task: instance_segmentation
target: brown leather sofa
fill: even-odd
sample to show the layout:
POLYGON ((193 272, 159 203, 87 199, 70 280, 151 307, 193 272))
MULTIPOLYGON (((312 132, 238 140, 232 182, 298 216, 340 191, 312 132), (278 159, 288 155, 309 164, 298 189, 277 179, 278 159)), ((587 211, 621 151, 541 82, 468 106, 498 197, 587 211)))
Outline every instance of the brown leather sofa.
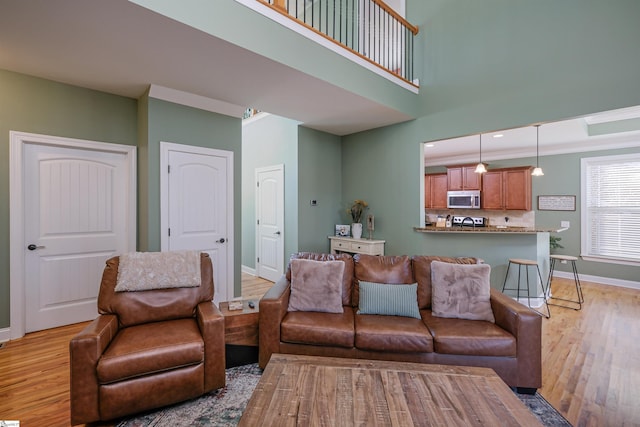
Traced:
POLYGON ((70 341, 70 400, 72 425, 108 420, 193 398, 225 385, 225 362, 224 317, 212 301, 214 292, 212 264, 208 254, 202 253, 201 258, 201 286, 132 292, 114 292, 120 257, 109 258, 104 271, 98 298, 99 317, 70 341))
POLYGON ((541 385, 541 319, 540 315, 496 290, 491 288, 491 306, 496 322, 434 317, 431 312, 431 262, 435 260, 457 263, 478 263, 476 258, 454 258, 431 256, 382 256, 335 254, 298 253, 291 257, 318 260, 342 260, 345 264, 343 279, 343 314, 313 312, 287 311, 290 292, 291 268, 267 293, 260 302, 259 323, 259 363, 264 369, 273 353, 281 353, 415 362, 437 364, 488 367, 493 369, 509 386, 518 388, 523 392, 534 393, 541 385), (406 317, 357 314, 359 280, 381 283, 418 283, 417 296, 421 319, 406 317))

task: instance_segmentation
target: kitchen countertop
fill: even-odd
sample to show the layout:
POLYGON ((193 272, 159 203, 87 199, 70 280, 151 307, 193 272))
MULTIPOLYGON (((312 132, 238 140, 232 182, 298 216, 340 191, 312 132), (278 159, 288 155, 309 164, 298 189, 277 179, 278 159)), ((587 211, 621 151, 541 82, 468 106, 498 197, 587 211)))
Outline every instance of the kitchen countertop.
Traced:
POLYGON ((446 227, 438 227, 431 225, 432 226, 420 227, 414 227, 415 232, 434 233, 498 233, 531 234, 547 232, 562 232, 568 228, 539 228, 517 227, 498 227, 494 226, 480 227, 475 227, 466 226, 462 227, 458 226, 446 227))

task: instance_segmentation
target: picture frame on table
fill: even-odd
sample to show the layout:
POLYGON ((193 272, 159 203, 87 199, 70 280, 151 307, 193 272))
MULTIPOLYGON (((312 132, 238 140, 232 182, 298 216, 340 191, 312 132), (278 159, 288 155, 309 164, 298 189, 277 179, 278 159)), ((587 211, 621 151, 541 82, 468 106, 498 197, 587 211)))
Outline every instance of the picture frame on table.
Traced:
POLYGON ((344 237, 350 237, 350 229, 351 229, 350 225, 336 224, 335 227, 335 236, 344 237))

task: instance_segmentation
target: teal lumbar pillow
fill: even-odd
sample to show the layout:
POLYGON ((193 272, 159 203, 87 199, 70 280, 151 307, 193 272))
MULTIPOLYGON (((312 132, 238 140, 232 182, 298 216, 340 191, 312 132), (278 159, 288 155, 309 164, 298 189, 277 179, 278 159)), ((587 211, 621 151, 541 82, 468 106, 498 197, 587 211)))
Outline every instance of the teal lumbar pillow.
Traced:
POLYGON ((417 283, 409 284, 388 284, 359 281, 359 307, 358 314, 370 314, 400 316, 411 317, 419 319, 421 318, 417 302, 417 283))

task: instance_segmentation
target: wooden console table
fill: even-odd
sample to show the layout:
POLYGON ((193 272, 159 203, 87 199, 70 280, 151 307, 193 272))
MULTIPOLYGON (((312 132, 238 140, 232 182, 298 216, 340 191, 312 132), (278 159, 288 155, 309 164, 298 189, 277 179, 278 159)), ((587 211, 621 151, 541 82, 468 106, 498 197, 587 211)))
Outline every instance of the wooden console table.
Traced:
POLYGON ((331 243, 331 253, 334 254, 341 252, 356 253, 372 255, 384 255, 384 248, 385 240, 355 239, 351 237, 329 236, 331 243))

